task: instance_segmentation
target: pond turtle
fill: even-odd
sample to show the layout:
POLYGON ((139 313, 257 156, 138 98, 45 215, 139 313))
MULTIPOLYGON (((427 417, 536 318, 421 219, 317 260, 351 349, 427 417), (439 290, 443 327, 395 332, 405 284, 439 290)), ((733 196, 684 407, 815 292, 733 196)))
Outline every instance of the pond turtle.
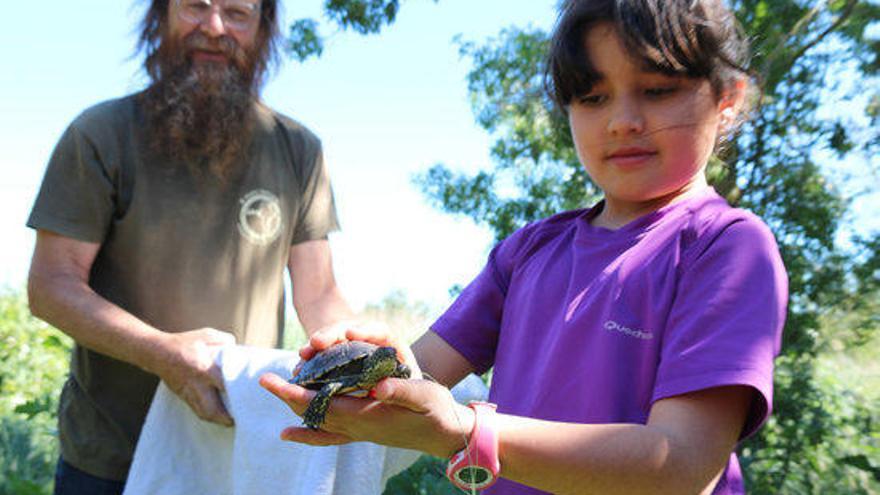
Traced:
POLYGON ((311 359, 305 362, 299 371, 288 381, 311 390, 318 390, 317 394, 310 402, 303 416, 304 424, 311 429, 318 429, 323 422, 332 396, 359 390, 367 391, 373 388, 378 382, 387 377, 410 378, 410 368, 398 360, 396 350, 392 347, 380 347, 363 341, 348 341, 330 347, 318 353, 311 359))

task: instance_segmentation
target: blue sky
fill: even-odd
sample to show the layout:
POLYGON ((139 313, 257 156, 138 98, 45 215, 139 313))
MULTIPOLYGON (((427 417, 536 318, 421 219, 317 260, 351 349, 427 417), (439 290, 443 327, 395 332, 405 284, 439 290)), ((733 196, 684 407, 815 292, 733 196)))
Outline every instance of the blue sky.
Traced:
MULTIPOLYGON (((489 166, 490 137, 476 125, 469 106, 465 79, 470 62, 460 58, 453 38, 459 33, 467 40, 482 41, 510 25, 550 28, 555 17, 554 0, 405 0, 396 23, 375 37, 342 32, 330 35, 323 57, 301 64, 288 59, 263 92, 268 104, 306 124, 322 138, 337 200, 343 230, 331 238, 337 276, 342 287, 355 306, 380 300, 393 290, 404 290, 414 299, 444 306, 450 285, 468 282, 483 265, 492 236, 466 219, 458 219, 431 209, 411 182, 412 175, 439 162, 468 172, 489 166)), ((38 3, 14 2, 4 6, 6 25, 0 32, 0 138, 0 227, 3 233, 0 255, 0 286, 18 288, 24 285, 35 235, 24 225, 53 146, 69 122, 89 105, 141 89, 140 58, 132 59, 136 25, 142 12, 140 3, 116 0, 51 1, 38 3)), ((321 0, 285 1, 286 18, 321 17, 321 0)))
MULTIPOLYGON (((469 173, 489 166, 491 138, 475 124, 468 101, 465 78, 471 64, 460 56, 453 38, 460 33, 465 40, 481 42, 510 25, 550 28, 555 18, 555 0, 403 0, 398 20, 376 37, 342 32, 330 35, 323 57, 301 64, 288 59, 263 91, 268 104, 306 124, 322 138, 337 200, 343 230, 331 238, 337 276, 344 291, 355 306, 378 301, 394 290, 404 290, 411 298, 443 307, 448 301, 448 287, 469 281, 482 267, 492 236, 466 219, 453 217, 432 209, 411 182, 412 176, 439 162, 469 173)), ((23 287, 35 236, 24 225, 51 151, 66 126, 80 111, 102 100, 121 96, 144 87, 139 58, 132 58, 142 3, 128 0, 51 0, 39 3, 11 2, 4 6, 6 24, 0 32, 0 174, 0 287, 23 287)), ((880 229, 880 193, 875 186, 874 193, 854 204, 853 215, 862 231, 880 229)), ((322 0, 284 1, 287 21, 304 16, 321 17, 322 0)), ((856 162, 849 167, 833 166, 843 174, 862 167, 856 162)))

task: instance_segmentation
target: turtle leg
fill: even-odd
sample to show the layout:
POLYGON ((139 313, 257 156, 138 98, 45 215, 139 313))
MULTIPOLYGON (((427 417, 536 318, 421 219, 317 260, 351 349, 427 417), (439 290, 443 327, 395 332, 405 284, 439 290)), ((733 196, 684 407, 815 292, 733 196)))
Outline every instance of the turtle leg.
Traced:
POLYGON ((323 424, 329 405, 330 398, 342 388, 343 383, 339 382, 332 382, 325 385, 310 402, 306 410, 303 415, 304 424, 311 429, 318 429, 323 424))
POLYGON ((390 376, 397 378, 402 378, 407 379, 411 377, 412 373, 410 367, 403 363, 397 365, 395 369, 390 376))

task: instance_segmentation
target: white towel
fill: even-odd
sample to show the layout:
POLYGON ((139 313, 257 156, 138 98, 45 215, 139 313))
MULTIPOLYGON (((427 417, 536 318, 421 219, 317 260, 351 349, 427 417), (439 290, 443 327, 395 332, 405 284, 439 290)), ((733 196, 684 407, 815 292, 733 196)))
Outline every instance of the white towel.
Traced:
MULTIPOLYGON (((388 479, 404 469, 419 457, 419 452, 361 442, 335 447, 313 447, 279 440, 279 433, 285 427, 302 422, 288 407, 258 384, 258 379, 265 371, 287 376, 298 358, 294 352, 236 346, 224 348, 218 357, 225 381, 227 406, 236 424, 234 428, 227 428, 200 420, 186 405, 161 382, 148 413, 135 453, 124 495, 246 495, 251 494, 308 495, 376 495, 381 493, 388 479)), ((472 375, 452 390, 457 400, 464 402, 485 398, 486 390, 479 378, 472 375)))

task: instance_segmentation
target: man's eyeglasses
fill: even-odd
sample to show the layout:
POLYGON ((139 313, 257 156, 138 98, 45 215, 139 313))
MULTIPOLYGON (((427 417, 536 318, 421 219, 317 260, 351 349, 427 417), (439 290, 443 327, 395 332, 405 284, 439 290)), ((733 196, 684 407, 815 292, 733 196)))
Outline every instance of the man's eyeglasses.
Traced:
POLYGON ((242 0, 177 0, 179 16, 183 20, 195 24, 201 24, 207 22, 212 14, 215 6, 219 9, 221 19, 227 28, 241 31, 249 28, 253 20, 259 15, 260 9, 259 3, 252 3, 242 0))

